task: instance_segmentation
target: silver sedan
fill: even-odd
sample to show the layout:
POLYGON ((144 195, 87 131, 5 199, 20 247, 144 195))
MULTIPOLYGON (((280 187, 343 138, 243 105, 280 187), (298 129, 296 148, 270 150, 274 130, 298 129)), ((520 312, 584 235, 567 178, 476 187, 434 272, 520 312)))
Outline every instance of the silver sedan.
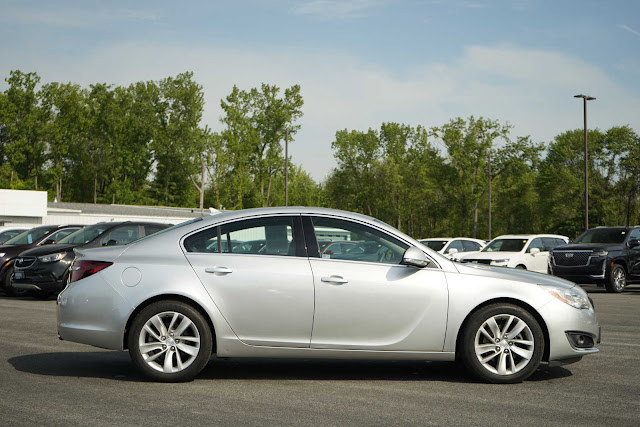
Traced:
POLYGON ((162 381, 182 381, 192 379, 206 366, 213 352, 220 357, 263 357, 461 361, 473 375, 493 383, 518 383, 532 374, 543 360, 553 364, 570 363, 597 351, 600 329, 592 304, 584 291, 573 283, 544 274, 486 266, 458 264, 425 247, 412 238, 369 216, 321 208, 267 208, 228 212, 186 222, 125 246, 78 250, 67 288, 57 297, 59 338, 114 350, 128 349, 133 363, 149 378, 162 381), (350 242, 344 251, 321 251, 332 242, 350 242))

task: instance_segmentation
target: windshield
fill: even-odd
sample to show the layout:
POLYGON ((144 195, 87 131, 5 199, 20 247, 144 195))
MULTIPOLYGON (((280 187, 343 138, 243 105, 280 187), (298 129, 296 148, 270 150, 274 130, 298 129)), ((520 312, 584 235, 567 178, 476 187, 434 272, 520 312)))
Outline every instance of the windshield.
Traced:
POLYGON ((4 244, 8 245, 12 245, 31 244, 35 242, 42 237, 51 231, 51 228, 47 227, 48 228, 35 228, 24 232, 6 241, 4 244))
POLYGON ((447 242, 446 240, 423 240, 419 242, 430 248, 435 251, 439 251, 443 249, 447 242))
POLYGON ((620 244, 624 242, 627 234, 627 228, 595 228, 587 231, 575 239, 574 243, 609 243, 620 244))
POLYGON ((90 242, 102 234, 113 226, 113 224, 106 223, 104 224, 97 224, 85 227, 74 232, 65 237, 57 242, 61 244, 77 244, 82 245, 90 242))
POLYGON ((488 244, 482 251, 485 252, 520 252, 528 241, 528 239, 495 239, 488 244))

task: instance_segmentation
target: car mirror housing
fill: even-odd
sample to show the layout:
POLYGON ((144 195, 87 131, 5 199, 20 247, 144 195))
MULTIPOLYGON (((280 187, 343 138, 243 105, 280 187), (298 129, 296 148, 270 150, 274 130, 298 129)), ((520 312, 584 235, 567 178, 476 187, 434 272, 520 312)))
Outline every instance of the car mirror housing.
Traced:
POLYGON ((404 252, 401 264, 406 265, 422 268, 426 267, 428 265, 429 261, 425 253, 419 249, 414 247, 410 247, 404 252))
POLYGON ((452 255, 458 253, 458 250, 456 248, 452 248, 449 250, 449 254, 452 255))
POLYGON ((56 240, 54 239, 48 239, 43 242, 43 245, 55 244, 56 242, 56 240))
POLYGON ((540 249, 538 248, 531 248, 530 250, 530 254, 533 255, 538 254, 536 253, 540 253, 540 249))
POLYGON ((640 241, 637 239, 630 239, 628 242, 628 246, 631 248, 637 247, 640 246, 640 241))

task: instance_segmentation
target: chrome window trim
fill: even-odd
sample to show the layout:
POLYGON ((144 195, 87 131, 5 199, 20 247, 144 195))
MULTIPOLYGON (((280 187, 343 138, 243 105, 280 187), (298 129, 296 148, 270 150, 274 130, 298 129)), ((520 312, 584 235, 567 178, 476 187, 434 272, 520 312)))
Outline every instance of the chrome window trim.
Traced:
MULTIPOLYGON (((214 254, 219 255, 232 255, 236 256, 243 255, 248 255, 264 257, 293 258, 304 259, 308 259, 308 257, 301 257, 294 255, 284 255, 250 254, 215 252, 188 252, 184 246, 184 240, 192 235, 207 229, 218 227, 228 224, 241 221, 259 218, 264 218, 281 217, 285 216, 292 217, 301 216, 301 213, 273 213, 275 214, 263 215, 252 215, 239 218, 228 219, 205 226, 192 231, 182 236, 179 241, 180 248, 185 255, 192 254, 210 255, 214 254)), ((292 224, 292 230, 295 230, 295 224, 292 224)))

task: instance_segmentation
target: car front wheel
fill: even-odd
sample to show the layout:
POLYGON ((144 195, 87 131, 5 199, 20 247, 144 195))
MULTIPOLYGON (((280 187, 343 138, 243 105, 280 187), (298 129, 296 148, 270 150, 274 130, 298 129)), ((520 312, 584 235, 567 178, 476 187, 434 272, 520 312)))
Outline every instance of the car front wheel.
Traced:
POLYGON ((613 293, 619 293, 623 291, 626 285, 626 273, 624 267, 618 264, 614 264, 610 272, 609 277, 605 285, 608 292, 613 293))
POLYGON ((205 367, 209 360, 212 349, 212 334, 207 322, 201 313, 188 304, 178 301, 161 301, 152 304, 142 310, 133 320, 128 338, 129 353, 134 364, 143 374, 152 379, 165 382, 178 382, 191 380, 205 367))
POLYGON ((520 382, 527 378, 538 368, 544 352, 544 338, 542 330, 535 318, 527 311, 518 306, 507 304, 492 304, 481 309, 471 315, 463 332, 460 349, 462 362, 472 374, 481 379, 493 383, 515 383, 520 382))

